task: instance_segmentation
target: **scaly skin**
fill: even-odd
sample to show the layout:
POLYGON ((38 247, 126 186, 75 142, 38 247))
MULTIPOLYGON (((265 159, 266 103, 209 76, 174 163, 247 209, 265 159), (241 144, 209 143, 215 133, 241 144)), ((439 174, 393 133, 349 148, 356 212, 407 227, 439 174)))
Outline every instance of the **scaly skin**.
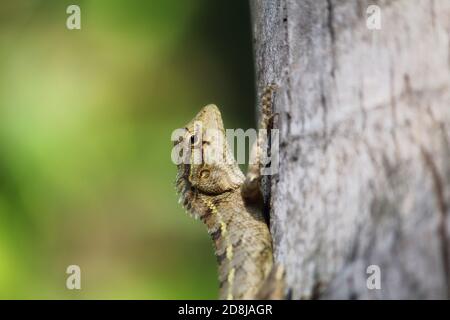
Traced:
MULTIPOLYGON (((217 107, 213 105, 208 105, 201 110, 193 120, 186 125, 185 130, 176 143, 176 147, 183 149, 182 154, 185 161, 178 165, 176 187, 182 204, 195 218, 200 218, 207 227, 208 232, 212 238, 218 263, 220 288, 219 293, 219 299, 233 299, 278 298, 282 297, 260 292, 267 291, 267 287, 273 288, 273 278, 280 279, 282 271, 273 273, 273 263, 272 240, 269 230, 262 213, 261 196, 255 196, 255 187, 260 188, 254 177, 246 180, 229 150, 226 140, 221 114, 217 107), (213 155, 213 160, 209 161, 209 155, 213 155), (195 126, 201 123, 201 128, 195 126)), ((277 294, 282 294, 282 287, 278 286, 277 294)))
POLYGON ((239 189, 238 189, 215 196, 198 195, 198 199, 203 210, 200 219, 205 223, 213 241, 219 268, 219 278, 220 286, 219 295, 220 299, 251 299, 255 298, 272 267, 273 262, 271 237, 267 226, 262 216, 254 209, 245 205, 239 189))

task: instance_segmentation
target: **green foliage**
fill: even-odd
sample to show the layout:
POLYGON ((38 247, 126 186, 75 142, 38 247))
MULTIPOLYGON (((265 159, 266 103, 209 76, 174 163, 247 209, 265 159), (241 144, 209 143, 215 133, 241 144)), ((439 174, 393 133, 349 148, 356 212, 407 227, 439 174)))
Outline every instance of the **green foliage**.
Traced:
POLYGON ((201 0, 120 1, 116 0, 75 1, 81 8, 82 30, 69 30, 65 27, 66 7, 74 1, 37 1, 22 0, 3 3, 0 18, 0 189, 0 298, 135 298, 140 299, 215 298, 217 290, 215 258, 204 226, 188 217, 178 204, 173 186, 175 168, 170 159, 172 130, 184 124, 205 104, 214 102, 222 107, 228 127, 247 127, 252 124, 253 92, 251 49, 248 9, 244 1, 216 2, 201 0), (65 288, 66 267, 71 264, 80 265, 82 272, 82 291, 70 291, 65 288))

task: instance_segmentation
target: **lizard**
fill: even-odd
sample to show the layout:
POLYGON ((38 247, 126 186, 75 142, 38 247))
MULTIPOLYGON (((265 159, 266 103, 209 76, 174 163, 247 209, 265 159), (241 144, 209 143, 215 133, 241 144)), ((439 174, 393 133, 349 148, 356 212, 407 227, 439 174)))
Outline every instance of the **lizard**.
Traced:
MULTIPOLYGON (((238 166, 226 141, 222 116, 217 106, 211 104, 204 107, 181 131, 177 140, 172 139, 182 160, 177 165, 177 173, 175 187, 180 197, 179 202, 193 216, 200 219, 206 226, 213 243, 218 264, 219 284, 219 299, 281 299, 284 295, 284 271, 282 267, 274 264, 272 238, 263 213, 263 198, 261 192, 261 157, 266 141, 266 135, 259 135, 251 151, 251 161, 246 178, 238 166)), ((272 96, 277 86, 271 85, 265 89, 261 99, 262 103, 261 129, 268 131, 272 117, 272 96)))

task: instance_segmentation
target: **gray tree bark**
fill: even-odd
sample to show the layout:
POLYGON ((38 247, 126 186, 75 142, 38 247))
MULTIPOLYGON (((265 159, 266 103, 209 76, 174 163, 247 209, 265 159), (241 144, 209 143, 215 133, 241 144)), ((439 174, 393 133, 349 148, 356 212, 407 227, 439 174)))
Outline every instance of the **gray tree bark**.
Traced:
POLYGON ((269 83, 276 82, 280 87, 274 100, 275 127, 280 130, 279 173, 271 178, 271 230, 274 237, 275 259, 286 268, 287 283, 293 298, 346 299, 421 299, 450 297, 450 57, 450 0, 393 0, 389 1, 343 0, 250 0, 251 7, 258 92, 269 83), (377 4, 381 10, 381 30, 369 30, 366 25, 368 5, 377 4), (380 266, 381 290, 369 289, 367 268, 371 265, 380 266))

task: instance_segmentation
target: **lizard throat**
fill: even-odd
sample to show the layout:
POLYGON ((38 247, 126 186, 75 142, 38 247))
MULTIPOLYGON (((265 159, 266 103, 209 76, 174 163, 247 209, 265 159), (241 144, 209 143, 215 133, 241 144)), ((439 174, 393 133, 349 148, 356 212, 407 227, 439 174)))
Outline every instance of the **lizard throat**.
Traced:
MULTIPOLYGON (((190 170, 186 168, 179 168, 179 173, 175 184, 177 191, 180 195, 179 201, 191 216, 197 219, 199 218, 205 224, 214 244, 215 252, 219 265, 219 270, 226 270, 226 299, 231 300, 235 298, 233 294, 235 274, 236 270, 233 266, 233 261, 234 249, 229 235, 229 231, 227 227, 227 222, 217 206, 212 199, 212 197, 199 193, 192 185, 187 177, 190 170)), ((220 196, 227 196, 225 193, 220 196)))

